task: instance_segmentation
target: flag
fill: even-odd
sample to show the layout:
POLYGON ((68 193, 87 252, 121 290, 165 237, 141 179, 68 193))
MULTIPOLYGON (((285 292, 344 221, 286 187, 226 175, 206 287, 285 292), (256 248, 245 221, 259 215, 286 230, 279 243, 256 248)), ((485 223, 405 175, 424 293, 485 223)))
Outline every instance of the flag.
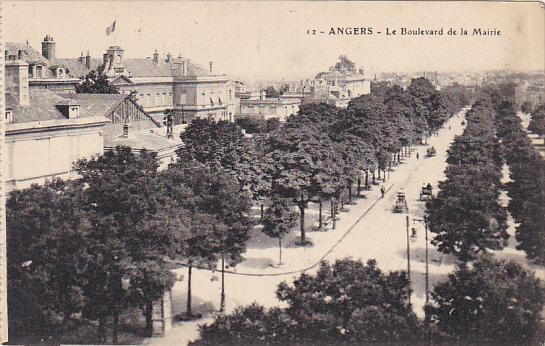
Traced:
POLYGON ((112 24, 106 28, 106 34, 107 36, 114 32, 115 30, 116 24, 116 20, 114 20, 112 24))

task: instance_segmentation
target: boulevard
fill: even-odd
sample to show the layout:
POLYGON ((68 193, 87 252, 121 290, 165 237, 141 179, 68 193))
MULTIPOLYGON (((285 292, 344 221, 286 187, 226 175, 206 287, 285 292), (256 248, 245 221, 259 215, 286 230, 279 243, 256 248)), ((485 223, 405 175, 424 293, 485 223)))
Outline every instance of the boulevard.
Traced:
MULTIPOLYGON (((410 240, 411 273, 412 294, 411 299, 415 313, 420 317, 424 317, 425 289, 425 245, 424 226, 419 222, 412 222, 416 218, 423 218, 426 203, 418 200, 423 184, 431 183, 435 193, 439 181, 445 178, 443 172, 446 167, 447 150, 455 137, 463 132, 464 109, 448 121, 438 134, 428 139, 428 145, 417 145, 411 156, 407 157, 388 174, 383 184, 387 190, 383 199, 380 195, 380 184, 365 192, 365 198, 357 199, 355 205, 348 205, 349 212, 340 213, 336 229, 325 232, 309 232, 308 236, 315 245, 311 247, 298 247, 289 243, 283 251, 283 266, 276 268, 269 265, 276 262, 278 257, 277 243, 271 240, 268 246, 251 238, 245 256, 246 260, 225 274, 226 296, 226 312, 230 312, 239 306, 244 306, 256 302, 266 307, 283 306, 276 298, 275 293, 278 284, 283 281, 290 282, 302 272, 313 274, 321 260, 333 261, 347 257, 364 260, 376 259, 378 266, 385 271, 407 270, 406 216, 409 215, 409 228, 417 228, 417 237, 410 240), (402 189, 406 192, 409 213, 394 213, 393 208, 397 192, 402 189), (432 157, 426 157, 427 146, 434 146, 438 154, 432 157)), ((174 323, 172 330, 165 337, 149 339, 150 344, 157 345, 185 344, 198 336, 197 325, 212 321, 213 314, 219 310, 221 283, 220 273, 207 270, 193 269, 193 312, 203 314, 203 319, 174 323)), ((438 252, 430 243, 429 250, 430 288, 435 282, 443 280, 454 268, 454 258, 438 252)), ((172 315, 183 315, 185 311, 187 291, 187 282, 183 280, 176 283, 172 290, 172 315)), ((180 277, 187 277, 187 268, 175 270, 180 277)), ((291 233, 297 234, 297 226, 291 233)), ((317 215, 313 213, 312 218, 316 219, 317 215)))

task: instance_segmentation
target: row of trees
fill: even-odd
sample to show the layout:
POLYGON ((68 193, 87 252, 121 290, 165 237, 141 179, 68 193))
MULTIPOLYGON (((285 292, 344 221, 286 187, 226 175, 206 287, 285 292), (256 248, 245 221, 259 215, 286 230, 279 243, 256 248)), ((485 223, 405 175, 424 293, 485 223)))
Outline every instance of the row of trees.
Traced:
POLYGON ((219 315, 211 324, 200 326, 200 338, 193 345, 284 345, 391 344, 492 344, 499 345, 528 344, 539 341, 540 317, 545 298, 541 282, 519 265, 512 262, 496 261, 485 255, 470 267, 462 262, 446 281, 435 286, 432 293, 433 302, 426 310, 428 321, 418 320, 409 303, 410 286, 405 272, 383 273, 371 259, 367 264, 349 259, 339 260, 332 264, 323 262, 315 275, 302 274, 290 285, 284 282, 279 285, 276 293, 279 300, 287 304, 287 308, 276 308, 266 309, 256 303, 236 310, 231 315, 219 315))
POLYGON ((500 145, 495 133, 495 111, 490 97, 482 96, 466 114, 467 126, 462 135, 456 137, 448 152, 447 162, 448 166, 445 171, 446 180, 439 183, 439 193, 427 203, 427 208, 430 230, 436 234, 432 242, 440 251, 453 254, 463 261, 473 260, 479 253, 485 252, 490 249, 498 250, 505 246, 508 235, 506 231, 506 211, 498 202, 501 186, 501 175, 502 159, 500 145))
MULTIPOLYGON (((516 113, 516 105, 514 99, 514 87, 494 91, 499 100, 496 104, 496 118, 497 134, 501 141, 504 158, 509 167, 511 181, 506 186, 510 200, 508 208, 517 223, 516 228, 516 238, 519 243, 517 248, 525 251, 529 259, 541 264, 545 264, 545 226, 543 222, 545 213, 545 160, 533 146, 516 113)), ((543 111, 543 107, 537 107, 533 119, 535 125, 543 111)))
MULTIPOLYGON (((136 157, 129 148, 119 147, 114 151, 76 164, 82 179, 65 182, 58 180, 43 186, 12 192, 7 202, 8 290, 11 331, 28 336, 28 331, 39 331, 42 338, 57 329, 59 321, 66 327, 82 321, 98 321, 98 340, 104 342, 107 319, 112 318, 112 343, 118 342, 119 315, 128 308, 142 308, 145 315, 147 335, 151 333, 151 317, 153 300, 161 298, 177 279, 171 271, 173 262, 186 264, 189 268, 188 312, 191 316, 191 268, 195 265, 214 267, 217 263, 233 265, 241 261, 251 224, 248 216, 252 201, 244 194, 240 194, 239 182, 226 172, 193 163, 175 165, 162 172, 157 172, 158 163, 155 155, 144 150, 136 157)), ((225 298, 223 286, 220 298, 223 307, 225 298)))
POLYGON ((545 136, 545 104, 544 104, 537 106, 531 113, 531 118, 530 122, 528 126, 528 130, 540 136, 545 136))
POLYGON ((186 162, 193 160, 210 167, 220 167, 236 176, 242 189, 249 191, 256 202, 279 200, 289 201, 298 208, 300 219, 300 244, 304 245, 309 243, 306 236, 305 212, 310 202, 319 204, 318 230, 324 229, 323 202, 329 201, 334 228, 338 203, 352 202, 353 186, 357 184, 359 194, 363 185, 369 188, 370 178, 375 182, 376 174, 385 176, 385 170, 398 161, 406 148, 423 137, 437 131, 447 119, 469 101, 469 95, 463 87, 455 86, 438 92, 428 80, 420 78, 414 80, 406 91, 398 87, 382 83, 374 85, 372 94, 354 99, 345 111, 325 104, 303 105, 297 115, 289 117, 284 125, 274 130, 256 133, 252 138, 245 138, 235 124, 204 119, 196 119, 182 135, 185 146, 178 151, 179 161, 186 162))

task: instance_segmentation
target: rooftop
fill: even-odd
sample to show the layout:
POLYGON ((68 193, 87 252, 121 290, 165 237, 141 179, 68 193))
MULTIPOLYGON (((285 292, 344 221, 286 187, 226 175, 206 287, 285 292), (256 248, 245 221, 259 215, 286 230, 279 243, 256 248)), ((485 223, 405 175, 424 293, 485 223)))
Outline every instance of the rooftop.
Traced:
MULTIPOLYGON (((71 100, 45 89, 29 89, 29 106, 23 106, 19 105, 14 97, 10 94, 6 94, 6 106, 13 109, 13 123, 24 123, 36 121, 42 121, 60 119, 68 119, 61 112, 57 106, 60 105, 64 105, 71 100)), ((79 114, 79 118, 91 117, 96 116, 82 108, 79 114)))

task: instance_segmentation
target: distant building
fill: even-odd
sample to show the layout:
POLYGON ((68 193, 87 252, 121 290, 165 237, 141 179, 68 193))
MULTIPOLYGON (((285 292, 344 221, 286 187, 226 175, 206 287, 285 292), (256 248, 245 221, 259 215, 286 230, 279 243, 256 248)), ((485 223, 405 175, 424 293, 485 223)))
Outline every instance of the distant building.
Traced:
POLYGON ((342 69, 338 69, 331 67, 329 71, 320 73, 310 83, 309 94, 304 97, 304 103, 326 103, 337 107, 346 108, 351 99, 370 93, 370 81, 365 78, 363 73, 363 69, 356 70, 342 69))
POLYGON ((338 107, 344 108, 348 106, 349 101, 359 96, 371 93, 371 83, 364 75, 363 69, 349 68, 341 66, 331 66, 327 72, 320 72, 312 79, 301 80, 300 82, 287 82, 288 88, 281 97, 282 99, 296 101, 297 99, 301 103, 326 103, 338 107))
POLYGON ((29 86, 29 65, 25 60, 11 59, 5 63, 6 89, 6 107, 5 116, 6 128, 5 139, 6 143, 4 169, 6 180, 6 189, 25 188, 34 183, 42 183, 47 179, 58 177, 67 179, 78 175, 73 169, 73 163, 78 160, 102 153, 104 144, 103 127, 111 121, 107 117, 93 114, 83 108, 78 101, 70 98, 63 97, 47 88, 36 88, 29 86))
POLYGON ((267 98, 261 97, 258 99, 240 99, 240 112, 236 117, 244 117, 257 118, 266 120, 272 118, 277 118, 281 121, 285 121, 288 116, 295 114, 299 111, 300 99, 267 98))

